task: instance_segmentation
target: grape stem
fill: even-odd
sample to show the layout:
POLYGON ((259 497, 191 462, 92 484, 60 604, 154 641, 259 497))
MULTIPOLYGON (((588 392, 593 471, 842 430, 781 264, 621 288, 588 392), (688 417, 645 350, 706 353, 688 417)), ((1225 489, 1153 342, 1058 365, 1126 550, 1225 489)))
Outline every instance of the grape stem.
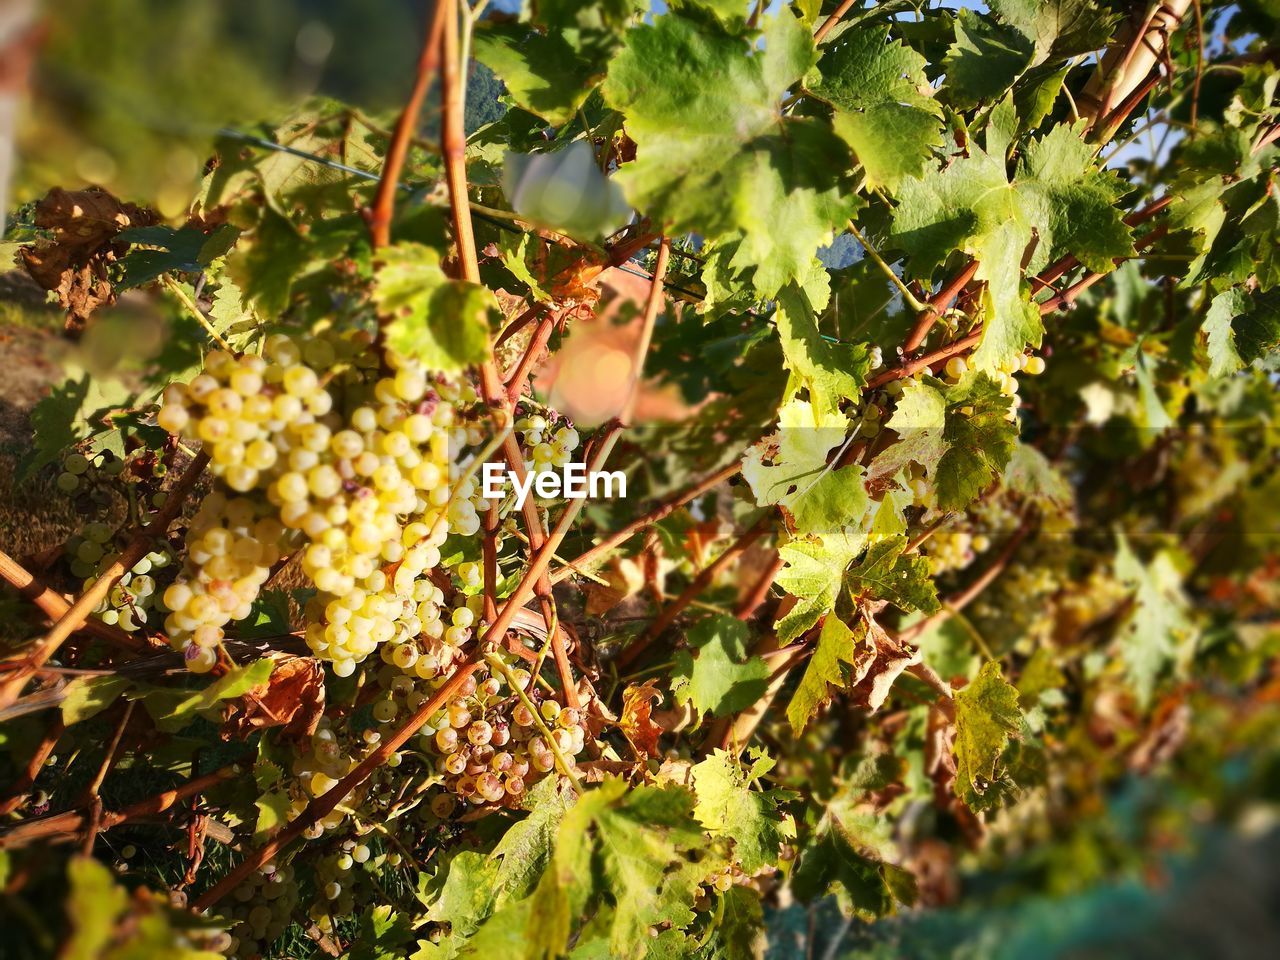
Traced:
POLYGON ((436 2, 428 30, 428 34, 420 52, 415 79, 409 98, 395 125, 375 197, 369 224, 372 248, 376 251, 390 244, 390 230, 393 217, 396 191, 424 99, 438 64, 441 37, 450 3, 436 2))
POLYGON ((214 341, 223 349, 232 354, 236 353, 212 325, 208 319, 198 306, 172 278, 166 274, 161 277, 162 284, 175 296, 200 324, 214 341))
MULTIPOLYGON (((122 824, 167 811, 182 802, 242 773, 238 764, 232 764, 195 778, 177 787, 162 792, 115 811, 102 812, 99 822, 99 832, 104 832, 122 824)), ((17 849, 38 841, 67 842, 76 839, 87 823, 85 811, 74 809, 38 818, 17 822, 0 834, 0 849, 17 849)))
POLYGON ((707 587, 719 574, 735 561, 758 539, 766 532, 772 515, 770 511, 760 519, 700 572, 683 592, 657 615, 644 634, 620 653, 615 663, 619 671, 626 670, 676 619, 707 587))

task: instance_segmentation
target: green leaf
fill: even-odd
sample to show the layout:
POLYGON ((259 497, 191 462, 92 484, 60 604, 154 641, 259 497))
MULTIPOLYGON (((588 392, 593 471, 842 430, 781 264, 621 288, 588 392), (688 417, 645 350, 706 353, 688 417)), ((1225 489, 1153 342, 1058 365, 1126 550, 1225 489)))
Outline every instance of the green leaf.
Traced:
POLYGON ((254 832, 254 840, 258 843, 264 842, 289 821, 293 808, 291 799, 287 790, 272 790, 259 795, 255 801, 257 816, 254 832))
POLYGON ((851 345, 831 342, 822 336, 812 307, 806 295, 795 286, 788 286, 780 292, 773 317, 783 349, 786 365, 791 370, 790 393, 805 389, 815 410, 814 420, 831 421, 841 401, 859 397, 865 385, 871 364, 869 350, 866 344, 851 345))
POLYGON ((904 175, 922 175, 925 164, 934 149, 942 146, 940 109, 932 99, 923 57, 897 40, 888 42, 888 25, 846 31, 824 48, 823 56, 807 81, 808 90, 837 107, 833 120, 834 130, 849 144, 867 175, 869 185, 895 189, 904 175))
POLYGON ((1144 565, 1132 551, 1125 536, 1119 534, 1115 559, 1115 576, 1133 593, 1133 604, 1117 635, 1128 678, 1142 707, 1149 704, 1158 680, 1174 659, 1196 640, 1193 626, 1188 617, 1188 604, 1181 585, 1183 579, 1168 551, 1158 552, 1149 565, 1144 565))
POLYGON ((548 777, 539 782, 526 796, 523 805, 529 812, 525 818, 509 827, 490 855, 490 859, 499 859, 500 865, 492 879, 496 907, 525 896, 530 892, 550 860, 555 834, 569 806, 570 791, 566 783, 555 777, 548 777))
POLYGON ((921 108, 895 102, 872 105, 862 112, 837 111, 833 119, 833 129, 851 148, 866 173, 869 187, 882 186, 895 193, 904 178, 910 176, 921 177, 934 151, 943 145, 940 122, 934 114, 921 108))
POLYGON ((501 870, 501 863, 492 857, 475 851, 459 850, 430 877, 424 874, 419 876, 418 899, 429 906, 425 914, 425 920, 451 923, 455 936, 468 937, 481 926, 493 911, 497 893, 494 884, 501 870))
POLYGON ((108 954, 108 948, 114 939, 117 917, 126 910, 128 899, 126 891, 116 884, 107 867, 88 857, 80 856, 72 859, 67 866, 71 898, 76 908, 70 912, 71 935, 63 950, 62 956, 69 960, 99 960, 108 954))
POLYGON ((740 870, 750 874, 776 861, 781 844, 795 837, 794 822, 782 812, 782 807, 793 795, 783 790, 753 790, 752 781, 771 770, 775 762, 760 751, 752 751, 750 766, 744 769, 735 755, 719 749, 693 767, 692 773, 697 800, 694 814, 711 835, 733 840, 735 857, 740 870))
POLYGON ((127 677, 115 675, 111 676, 77 677, 71 681, 64 692, 61 708, 63 723, 67 726, 87 720, 114 704, 116 699, 133 685, 133 681, 127 677))
POLYGON ((857 532, 844 532, 814 538, 790 540, 778 549, 784 565, 777 578, 777 584, 798 600, 790 612, 778 621, 775 626, 780 644, 789 643, 814 626, 821 617, 834 608, 842 586, 844 571, 865 545, 865 535, 857 532))
POLYGON ((215 706, 222 701, 242 696, 257 686, 268 683, 273 667, 271 658, 263 658, 245 666, 232 668, 223 676, 199 691, 179 690, 153 687, 136 689, 131 695, 131 699, 141 699, 157 727, 164 732, 176 732, 191 722, 199 712, 215 706))
POLYGON ((164 274, 177 271, 186 272, 200 272, 232 248, 240 233, 239 229, 230 224, 223 224, 208 233, 193 227, 173 228, 161 225, 138 228, 121 232, 116 240, 160 249, 133 249, 120 261, 124 276, 117 289, 127 289, 148 283, 164 274))
MULTIPOLYGON (((613 906, 592 924, 607 937, 612 956, 624 958, 643 957, 651 925, 668 924, 677 929, 690 925, 695 916, 691 908, 700 882, 710 868, 688 861, 689 853, 704 848, 705 836, 693 817, 694 796, 679 786, 632 786, 620 778, 607 777, 598 787, 583 794, 560 824, 554 858, 529 902, 537 905, 530 918, 526 956, 563 956, 572 931, 572 921, 606 893, 613 906)), ((503 918, 499 912, 489 924, 503 918)))
POLYGON ((413 926, 410 916, 398 912, 389 904, 377 904, 360 916, 357 933, 353 940, 347 960, 400 960, 404 955, 403 947, 412 937, 413 926))
POLYGON ((761 657, 748 655, 749 627, 740 620, 722 614, 701 619, 690 627, 686 638, 690 648, 677 651, 672 672, 671 690, 678 703, 692 705, 699 713, 720 716, 740 711, 755 702, 765 691, 770 671, 761 657))
POLYGON ((991 661, 983 665, 976 679, 955 693, 955 721, 956 793, 972 810, 981 811, 997 807, 1004 792, 1002 782, 1006 777, 1001 758, 1011 738, 1018 735, 1022 726, 1017 690, 1003 679, 999 662, 991 661))
POLYGON ((1047 244, 1051 260, 1069 252, 1076 255, 1085 266, 1094 271, 1107 272, 1113 269, 1113 259, 1131 257, 1134 252, 1130 231, 1115 203, 1130 188, 1112 171, 1097 169, 1094 150, 1081 136, 1083 126, 1056 125, 1044 138, 1031 141, 1019 166, 1016 183, 1043 244, 1047 244))
POLYGON ((1016 124, 1012 106, 1006 99, 993 112, 987 133, 986 151, 972 146, 971 155, 955 161, 940 172, 903 179, 893 223, 893 241, 909 254, 909 266, 914 275, 926 278, 957 249, 978 260, 977 278, 986 284, 982 300, 983 337, 972 359, 980 369, 993 370, 1040 342, 1043 330, 1038 308, 1030 302, 1025 275, 1037 272, 1052 259, 1071 253, 1094 270, 1111 270, 1113 258, 1132 255, 1130 233, 1114 203, 1124 189, 1115 174, 1099 170, 1090 149, 1073 128, 1063 125, 1029 145, 1012 182, 1006 172, 1007 136, 1016 124), (1028 257, 1032 237, 1040 238, 1028 257))
POLYGON ((617 177, 632 204, 672 232, 697 232, 710 241, 741 239, 732 264, 739 271, 752 271, 754 286, 762 296, 773 297, 786 282, 809 275, 816 252, 856 210, 858 202, 847 181, 847 149, 826 125, 809 118, 784 118, 779 109, 782 94, 813 67, 816 57, 811 30, 786 9, 765 21, 762 50, 746 36, 726 30, 724 26, 671 13, 628 32, 625 44, 610 66, 603 90, 608 105, 624 114, 626 132, 637 145, 635 161, 623 165, 617 177))
POLYGON ((1113 26, 1119 18, 1117 14, 1100 9, 1093 0, 991 0, 989 8, 1034 43, 1036 63, 1052 58, 1068 58, 1096 50, 1104 46, 1110 38, 1113 26))
POLYGON ((868 508, 868 498, 862 481, 863 469, 857 465, 837 468, 828 462, 828 455, 842 447, 850 427, 848 418, 838 412, 822 417, 805 400, 791 399, 780 410, 776 436, 750 448, 744 457, 742 472, 760 506, 776 504, 785 508, 794 521, 794 529, 801 534, 824 534, 844 528, 861 526, 868 508))
POLYGON ((1014 451, 1017 434, 1016 425, 1007 418, 1010 400, 1001 393, 998 384, 983 372, 971 373, 951 388, 929 376, 906 384, 889 425, 901 438, 873 460, 868 475, 868 486, 877 490, 911 461, 923 467, 928 478, 935 484, 938 508, 945 511, 964 509, 1002 474, 1014 451))
POLYGON ((920 106, 936 114, 941 114, 931 97, 931 89, 925 72, 926 58, 896 39, 889 41, 889 25, 879 25, 846 32, 825 46, 816 68, 806 79, 806 86, 811 92, 832 104, 849 111, 892 102, 920 106))
POLYGON ((112 434, 115 428, 106 424, 102 415, 126 402, 130 396, 129 387, 113 377, 92 376, 68 362, 66 369, 68 378, 37 403, 29 415, 35 443, 21 460, 18 475, 20 480, 28 479, 43 467, 57 460, 69 449, 85 438, 112 434))
POLYGON ((935 587, 929 575, 929 561, 918 554, 908 556, 903 554, 908 542, 904 536, 895 536, 871 544, 862 560, 846 572, 845 581, 849 593, 856 598, 887 600, 905 612, 916 611, 931 614, 940 609, 935 587))
POLYGON ((827 616, 806 669, 787 707, 787 715, 794 735, 801 735, 813 717, 830 701, 832 694, 831 688, 843 689, 847 683, 847 668, 855 663, 856 648, 866 641, 866 621, 858 618, 856 633, 834 614, 827 616))
POLYGON ((375 272, 373 298, 381 315, 390 321, 386 326, 387 343, 396 351, 419 360, 430 369, 446 373, 458 373, 468 365, 482 363, 488 355, 489 316, 497 307, 492 293, 478 284, 448 279, 439 266, 439 253, 420 244, 406 243, 389 248, 381 254, 381 263, 375 272))
POLYGON ((1008 489, 1039 505, 1044 509, 1059 511, 1069 511, 1074 503, 1074 491, 1069 480, 1037 449, 1029 444, 1018 442, 1015 447, 1004 472, 1004 483, 1008 489))
POLYGON ((1210 376, 1219 377, 1234 373, 1280 348, 1280 296, 1273 292, 1250 293, 1239 287, 1234 287, 1217 295, 1211 303, 1202 325, 1207 337, 1207 347, 1210 360, 1210 376))
POLYGON ((955 38, 942 64, 945 75, 944 96, 956 109, 967 110, 982 102, 991 102, 999 98, 1032 63, 1034 44, 1018 30, 1000 23, 962 7, 955 22, 955 38))
POLYGON ((807 903, 827 894, 836 893, 843 912, 868 922, 896 912, 898 902, 911 903, 915 896, 914 882, 910 875, 898 867, 879 858, 878 842, 867 843, 868 833, 875 831, 874 817, 856 817, 846 822, 829 808, 809 843, 802 850, 792 878, 792 888, 797 898, 807 903))
POLYGON ((595 65, 579 57, 562 32, 537 32, 522 24, 484 21, 473 34, 473 46, 475 58, 487 66, 502 80, 515 103, 525 110, 558 125, 569 121, 588 96, 600 76, 595 65))

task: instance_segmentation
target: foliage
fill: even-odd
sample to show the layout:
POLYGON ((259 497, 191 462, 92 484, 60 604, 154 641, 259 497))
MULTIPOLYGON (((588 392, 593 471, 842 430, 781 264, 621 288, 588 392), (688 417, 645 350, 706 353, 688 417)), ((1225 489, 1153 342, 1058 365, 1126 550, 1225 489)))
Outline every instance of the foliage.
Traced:
MULTIPOLYGON (((877 956, 930 940, 933 920, 983 956, 1017 946, 970 942, 972 920, 1022 898, 1031 924, 1048 897, 1127 888, 1276 793, 1277 736, 1280 271, 1276 257, 1280 23, 1260 5, 1166 3, 1154 27, 1126 5, 1090 0, 1001 0, 982 10, 900 2, 670 2, 547 0, 504 14, 442 6, 445 41, 421 60, 425 107, 402 122, 317 96, 280 115, 243 46, 206 49, 231 28, 208 7, 190 22, 167 12, 129 48, 114 12, 96 40, 87 14, 56 23, 41 77, 96 58, 130 84, 162 38, 209 72, 156 94, 199 99, 213 129, 240 109, 263 127, 127 137, 125 98, 105 93, 69 125, 66 99, 41 86, 34 126, 113 160, 112 176, 40 151, 22 172, 15 261, 66 315, 63 376, 28 410, 17 489, 58 500, 78 521, 37 555, 3 559, 6 667, 0 679, 0 884, 14 956, 353 957, 757 957, 794 948, 796 916, 856 918, 859 943, 877 956), (625 499, 485 492, 485 461, 530 482, 578 460, 626 474, 625 499), (29 598, 52 626, 12 613, 29 598)), ((848 928, 833 922, 820 938, 834 956, 848 928)))

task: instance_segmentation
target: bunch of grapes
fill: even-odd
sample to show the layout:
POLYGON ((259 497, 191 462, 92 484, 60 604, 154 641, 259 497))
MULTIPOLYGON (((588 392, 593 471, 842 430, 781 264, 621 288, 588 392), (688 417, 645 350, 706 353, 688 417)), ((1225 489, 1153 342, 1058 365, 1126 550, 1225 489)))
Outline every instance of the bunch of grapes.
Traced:
POLYGON ((215 665, 227 622, 247 618, 263 584, 289 548, 291 536, 264 502, 250 497, 228 497, 216 490, 204 499, 186 534, 186 558, 178 578, 163 594, 163 604, 171 611, 164 624, 172 646, 184 652, 188 670, 204 674, 215 665))
MULTIPOLYGON (((1001 393, 1011 399, 1010 419, 1016 416, 1016 410, 1022 403, 1018 395, 1019 385, 1015 374, 1022 372, 1035 377, 1045 371, 1045 360, 1041 357, 1028 354, 1021 354, 1015 359, 1002 363, 994 376, 1000 386, 1001 393)), ((952 383, 958 382, 969 370, 969 365, 963 357, 955 356, 946 361, 944 372, 945 378, 952 383)))
MULTIPOLYGON (((173 563, 174 555, 167 541, 157 541, 155 549, 141 558, 126 572, 94 611, 102 622, 133 632, 148 624, 153 612, 163 610, 162 593, 157 577, 173 563)), ((65 549, 71 573, 81 581, 87 590, 117 558, 112 527, 106 523, 95 521, 84 524, 66 543, 65 549)))
MULTIPOLYGON (((207 581, 207 589, 192 588, 193 598, 219 589, 227 598, 218 611, 204 601, 177 626, 181 644, 216 645, 227 619, 241 619, 265 577, 260 574, 288 549, 299 548, 302 568, 319 592, 308 608, 307 642, 315 656, 330 661, 337 676, 348 676, 378 646, 446 634, 430 574, 442 565, 440 547, 449 535, 472 536, 480 529, 479 512, 487 509, 474 478, 460 469, 457 453, 482 439, 480 426, 465 426, 457 410, 476 399, 470 387, 430 382, 419 364, 389 353, 387 376, 368 364, 367 335, 316 337, 303 347, 287 336, 269 337, 262 355, 236 358, 220 350, 208 354, 204 372, 187 385, 170 387, 157 419, 162 426, 200 440, 210 452, 213 475, 279 525, 254 533, 259 550, 235 537, 247 568, 207 574, 197 559, 186 582, 207 581), (198 642, 194 630, 211 627, 198 642), (323 379, 309 363, 329 371, 323 379)), ((192 662, 203 666, 208 656, 193 652, 192 662)))
POLYGON ((99 487, 103 482, 111 481, 121 476, 125 466, 125 462, 110 451, 84 452, 73 450, 63 457, 61 465, 62 469, 55 481, 58 490, 67 494, 103 494, 99 487))
POLYGON ((144 523, 150 519, 150 513, 161 508, 167 495, 160 487, 167 472, 171 450, 156 451, 134 439, 135 446, 123 459, 109 450, 75 449, 65 455, 62 461, 62 470, 55 482, 60 492, 83 497, 100 507, 108 507, 113 501, 114 497, 127 491, 140 515, 139 522, 144 523))
MULTIPOLYGON (((432 799, 432 814, 447 820, 460 800, 470 805, 518 806, 525 791, 557 767, 557 749, 570 771, 586 745, 588 733, 582 711, 562 705, 531 685, 529 671, 516 668, 510 673, 538 712, 538 717, 506 683, 501 675, 482 670, 468 678, 454 701, 431 717, 419 732, 418 745, 423 752, 433 759, 444 790, 432 799)), ((415 692, 401 684, 406 700, 415 692)), ((394 681, 389 698, 397 697, 394 681)))
POLYGON ((266 864, 235 888, 225 910, 233 921, 230 933, 232 938, 227 951, 232 956, 248 959, 263 956, 270 944, 282 935, 290 923, 299 900, 298 890, 291 867, 266 864))
POLYGON ((550 423, 547 416, 536 413, 517 420, 515 427, 528 454, 527 459, 532 473, 547 472, 561 468, 571 460, 571 455, 578 447, 580 440, 578 432, 569 424, 553 427, 554 419, 550 423))

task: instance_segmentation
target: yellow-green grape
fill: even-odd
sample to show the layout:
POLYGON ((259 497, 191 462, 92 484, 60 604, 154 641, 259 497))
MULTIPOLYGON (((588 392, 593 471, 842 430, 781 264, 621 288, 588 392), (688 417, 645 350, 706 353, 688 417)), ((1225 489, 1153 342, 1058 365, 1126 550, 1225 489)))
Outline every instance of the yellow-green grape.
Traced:
POLYGON ((232 893, 231 902, 227 912, 232 920, 230 955, 240 958, 260 957, 268 952, 267 948, 282 935, 292 920, 298 901, 298 892, 291 868, 273 865, 268 865, 244 880, 232 893))
POLYGON ((947 360, 945 367, 945 373, 948 378, 953 381, 957 381, 962 378, 969 368, 967 362, 963 357, 957 356, 953 356, 947 360))
POLYGON ((269 506, 259 500, 243 497, 228 498, 216 491, 205 498, 186 535, 187 558, 177 580, 163 593, 163 604, 171 611, 164 623, 171 645, 186 652, 188 667, 196 672, 206 672, 216 660, 216 649, 223 638, 223 629, 230 621, 247 619, 260 589, 287 548, 287 534, 280 522, 269 514, 269 506))

